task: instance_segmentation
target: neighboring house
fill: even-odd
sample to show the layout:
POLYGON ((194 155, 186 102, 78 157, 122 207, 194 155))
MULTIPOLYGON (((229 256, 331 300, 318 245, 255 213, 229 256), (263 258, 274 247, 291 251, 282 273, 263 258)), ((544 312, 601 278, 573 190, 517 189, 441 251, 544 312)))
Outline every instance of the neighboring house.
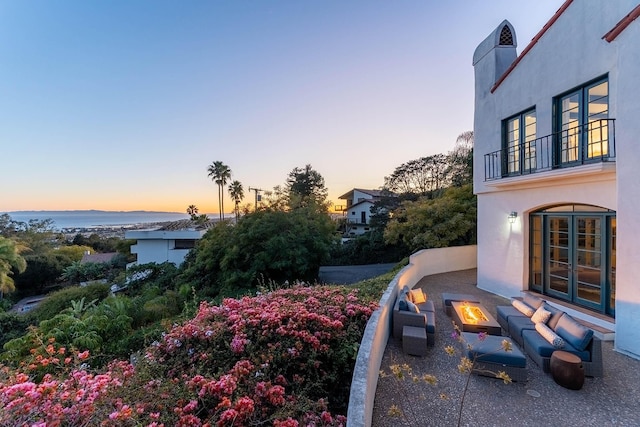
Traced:
POLYGON ((338 198, 346 201, 346 207, 342 207, 346 220, 346 229, 344 235, 347 237, 360 235, 370 231, 371 208, 381 195, 381 190, 374 190, 358 189, 356 188, 346 193, 338 198))
POLYGON ((93 254, 89 251, 86 251, 83 256, 80 262, 81 264, 88 263, 108 263, 112 261, 118 254, 117 252, 107 253, 97 253, 93 254))
POLYGON ((518 296, 522 290, 540 293, 576 311, 576 315, 595 324, 615 329, 615 350, 640 358, 640 265, 636 243, 640 244, 640 146, 637 141, 640 130, 640 21, 634 21, 640 14, 638 0, 595 1, 567 0, 518 57, 515 30, 508 21, 502 22, 476 49, 473 59, 475 72, 474 165, 474 189, 478 202, 478 287, 507 297, 518 296))
POLYGON ((208 228, 214 224, 212 221, 201 223, 187 219, 169 223, 159 228, 143 230, 131 230, 125 232, 125 238, 130 239, 137 240, 136 244, 131 246, 131 252, 138 255, 135 264, 157 263, 170 262, 178 266, 183 262, 188 252, 194 247, 197 240, 201 239, 206 232, 208 228))

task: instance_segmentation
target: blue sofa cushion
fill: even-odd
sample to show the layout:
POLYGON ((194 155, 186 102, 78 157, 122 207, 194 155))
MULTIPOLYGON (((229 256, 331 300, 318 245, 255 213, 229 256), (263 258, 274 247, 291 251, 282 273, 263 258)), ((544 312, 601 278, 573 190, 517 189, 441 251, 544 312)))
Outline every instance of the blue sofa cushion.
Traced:
POLYGON ((408 300, 407 299, 406 294, 403 293, 398 296, 398 310, 403 311, 409 311, 408 304, 407 305, 408 300))
POLYGON ((551 312, 551 316, 547 322, 546 321, 547 326, 553 330, 555 330, 557 323, 560 318, 564 313, 564 312, 552 306, 545 302, 544 306, 545 310, 551 312))
POLYGON ((509 366, 526 368, 526 358, 517 346, 512 343, 511 345, 512 351, 505 351, 502 346, 502 340, 509 340, 509 338, 500 336, 486 335, 484 340, 480 341, 475 333, 462 332, 462 337, 466 344, 464 344, 467 357, 471 360, 481 361, 501 364, 509 366), (468 344, 471 348, 466 347, 468 344))
POLYGON ((566 312, 558 321, 555 330, 556 333, 563 338, 566 342, 570 344, 578 350, 581 351, 585 350, 589 344, 593 336, 594 331, 582 325, 569 315, 566 312))
POLYGON ((496 308, 497 316, 502 318, 507 320, 510 316, 514 316, 527 317, 515 308, 516 307, 510 306, 498 306, 496 308))
POLYGON ((419 304, 416 304, 420 312, 435 312, 435 308, 434 304, 432 300, 428 300, 423 303, 419 304))
POLYGON ((427 321, 426 329, 427 333, 431 334, 435 334, 436 323, 435 316, 435 312, 425 312, 426 317, 427 321))
POLYGON ((542 299, 536 296, 529 293, 525 293, 523 297, 523 302, 534 309, 534 311, 538 309, 545 301, 542 299))
MULTIPOLYGON (((522 330, 523 341, 539 355, 546 358, 551 357, 552 353, 558 350, 535 330, 522 330)), ((584 361, 591 361, 590 353, 587 351, 579 351, 568 343, 565 342, 565 346, 562 350, 576 355, 584 361)))
POLYGON ((535 324, 528 317, 522 316, 510 316, 508 320, 509 330, 509 334, 512 336, 522 336, 522 330, 535 330, 535 324))
POLYGON ((417 306, 412 302, 408 300, 406 302, 407 307, 407 311, 415 313, 420 313, 418 306, 417 306))

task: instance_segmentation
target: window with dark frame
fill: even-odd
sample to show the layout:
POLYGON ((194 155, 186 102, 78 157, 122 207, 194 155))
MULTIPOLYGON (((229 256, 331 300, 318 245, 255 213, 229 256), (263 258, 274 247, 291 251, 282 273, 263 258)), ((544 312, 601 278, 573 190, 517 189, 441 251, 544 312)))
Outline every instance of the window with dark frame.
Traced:
POLYGON ((176 239, 174 243, 174 249, 193 249, 195 246, 196 240, 194 239, 176 239))
POLYGON ((556 164, 561 167, 574 165, 596 160, 602 160, 610 155, 609 138, 609 114, 608 77, 596 80, 574 89, 559 96, 554 99, 555 107, 555 120, 558 137, 556 143, 556 164))
POLYGON ((503 170, 506 176, 517 175, 534 172, 536 168, 536 148, 535 143, 537 130, 536 109, 532 108, 511 117, 503 121, 503 170))

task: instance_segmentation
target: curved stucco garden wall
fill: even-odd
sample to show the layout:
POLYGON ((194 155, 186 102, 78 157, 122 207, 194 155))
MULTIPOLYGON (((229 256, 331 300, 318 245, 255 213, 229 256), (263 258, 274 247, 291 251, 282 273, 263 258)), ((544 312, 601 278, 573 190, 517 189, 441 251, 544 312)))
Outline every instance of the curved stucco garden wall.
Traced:
POLYGON ((412 288, 425 276, 453 271, 477 268, 477 246, 467 246, 422 250, 412 255, 409 264, 395 276, 380 299, 379 307, 371 316, 365 329, 359 350, 353 374, 347 417, 347 427, 367 427, 371 426, 374 402, 381 362, 391 331, 392 309, 399 291, 405 285, 412 288))

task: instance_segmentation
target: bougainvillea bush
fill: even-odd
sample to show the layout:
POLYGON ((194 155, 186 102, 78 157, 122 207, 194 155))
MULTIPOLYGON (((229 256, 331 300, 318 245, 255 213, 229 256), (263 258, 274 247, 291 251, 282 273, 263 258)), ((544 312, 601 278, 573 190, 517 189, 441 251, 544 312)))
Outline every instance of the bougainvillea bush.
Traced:
POLYGON ((51 341, 45 342, 18 371, 4 367, 0 372, 0 425, 71 426, 99 425, 104 426, 250 426, 254 425, 295 426, 338 426, 346 424, 346 406, 355 358, 365 325, 375 307, 375 303, 359 303, 356 292, 337 287, 310 287, 300 285, 266 294, 238 299, 226 299, 218 306, 202 303, 196 316, 182 325, 175 325, 157 342, 130 362, 113 362, 102 372, 91 372, 89 352, 72 352, 51 341), (45 375, 35 375, 45 365, 48 369, 45 375))

